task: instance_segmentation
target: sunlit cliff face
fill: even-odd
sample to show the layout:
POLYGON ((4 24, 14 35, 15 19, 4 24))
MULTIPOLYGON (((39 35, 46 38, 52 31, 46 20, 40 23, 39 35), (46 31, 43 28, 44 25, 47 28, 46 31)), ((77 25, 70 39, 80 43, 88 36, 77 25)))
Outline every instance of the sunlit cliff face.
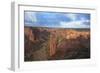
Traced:
POLYGON ((28 37, 30 41, 34 42, 35 41, 33 32, 32 31, 30 28, 25 28, 24 31, 25 36, 27 36, 28 37))
POLYGON ((59 37, 60 36, 66 39, 77 39, 79 37, 84 37, 82 38, 86 39, 90 37, 90 32, 88 31, 79 31, 72 29, 67 29, 69 30, 65 29, 55 29, 57 30, 52 29, 51 30, 47 30, 53 35, 55 35, 59 37))
POLYGON ((66 34, 66 39, 77 39, 79 37, 84 37, 82 38, 87 39, 89 37, 90 33, 90 32, 85 31, 79 32, 81 31, 69 30, 66 34))

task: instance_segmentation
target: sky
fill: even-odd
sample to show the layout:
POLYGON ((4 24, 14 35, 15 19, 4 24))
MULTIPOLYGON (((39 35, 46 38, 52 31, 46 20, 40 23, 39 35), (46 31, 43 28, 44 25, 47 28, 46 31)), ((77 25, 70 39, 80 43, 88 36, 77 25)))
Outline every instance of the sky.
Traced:
POLYGON ((84 13, 68 13, 54 12, 37 12, 29 11, 25 11, 24 14, 24 26, 40 27, 45 27, 60 28, 90 28, 90 14, 84 13))

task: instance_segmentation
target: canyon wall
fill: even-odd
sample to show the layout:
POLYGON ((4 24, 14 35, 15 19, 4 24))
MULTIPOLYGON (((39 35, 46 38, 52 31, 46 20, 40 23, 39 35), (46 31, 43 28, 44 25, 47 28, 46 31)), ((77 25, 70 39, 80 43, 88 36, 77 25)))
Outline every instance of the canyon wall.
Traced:
POLYGON ((25 59, 29 58, 29 57, 34 59, 31 60, 46 60, 50 59, 48 60, 57 59, 64 59, 64 58, 68 59, 73 58, 71 59, 78 58, 89 58, 90 56, 90 30, 85 30, 85 29, 83 30, 79 29, 81 30, 69 29, 56 29, 40 28, 34 29, 29 27, 25 27, 24 33, 25 35, 24 34, 25 38, 25 45, 24 43, 25 50, 25 54, 26 58, 25 59))

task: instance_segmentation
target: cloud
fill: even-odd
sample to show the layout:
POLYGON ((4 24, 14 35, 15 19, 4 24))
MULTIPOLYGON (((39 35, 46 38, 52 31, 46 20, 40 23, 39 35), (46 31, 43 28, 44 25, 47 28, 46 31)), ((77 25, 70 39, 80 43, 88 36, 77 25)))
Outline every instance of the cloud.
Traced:
POLYGON ((80 20, 82 21, 78 21, 66 22, 60 22, 60 26, 58 27, 65 28, 90 28, 89 22, 91 21, 87 20, 80 20), (83 23, 85 23, 89 24, 87 25, 83 23))
POLYGON ((34 22, 37 22, 36 15, 36 13, 34 12, 25 12, 25 18, 24 18, 26 22, 32 22, 30 23, 34 22))
POLYGON ((73 13, 69 13, 64 15, 69 18, 73 21, 77 19, 77 14, 73 13))

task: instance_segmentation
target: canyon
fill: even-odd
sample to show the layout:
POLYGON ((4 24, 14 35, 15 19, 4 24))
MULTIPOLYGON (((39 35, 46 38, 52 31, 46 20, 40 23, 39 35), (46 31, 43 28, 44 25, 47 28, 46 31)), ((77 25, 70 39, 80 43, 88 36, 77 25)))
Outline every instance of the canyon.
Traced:
POLYGON ((90 29, 75 29, 59 28, 54 28, 38 27, 26 27, 25 25, 24 30, 24 60, 27 61, 33 61, 50 60, 54 60, 71 59, 83 59, 90 58, 90 29))

